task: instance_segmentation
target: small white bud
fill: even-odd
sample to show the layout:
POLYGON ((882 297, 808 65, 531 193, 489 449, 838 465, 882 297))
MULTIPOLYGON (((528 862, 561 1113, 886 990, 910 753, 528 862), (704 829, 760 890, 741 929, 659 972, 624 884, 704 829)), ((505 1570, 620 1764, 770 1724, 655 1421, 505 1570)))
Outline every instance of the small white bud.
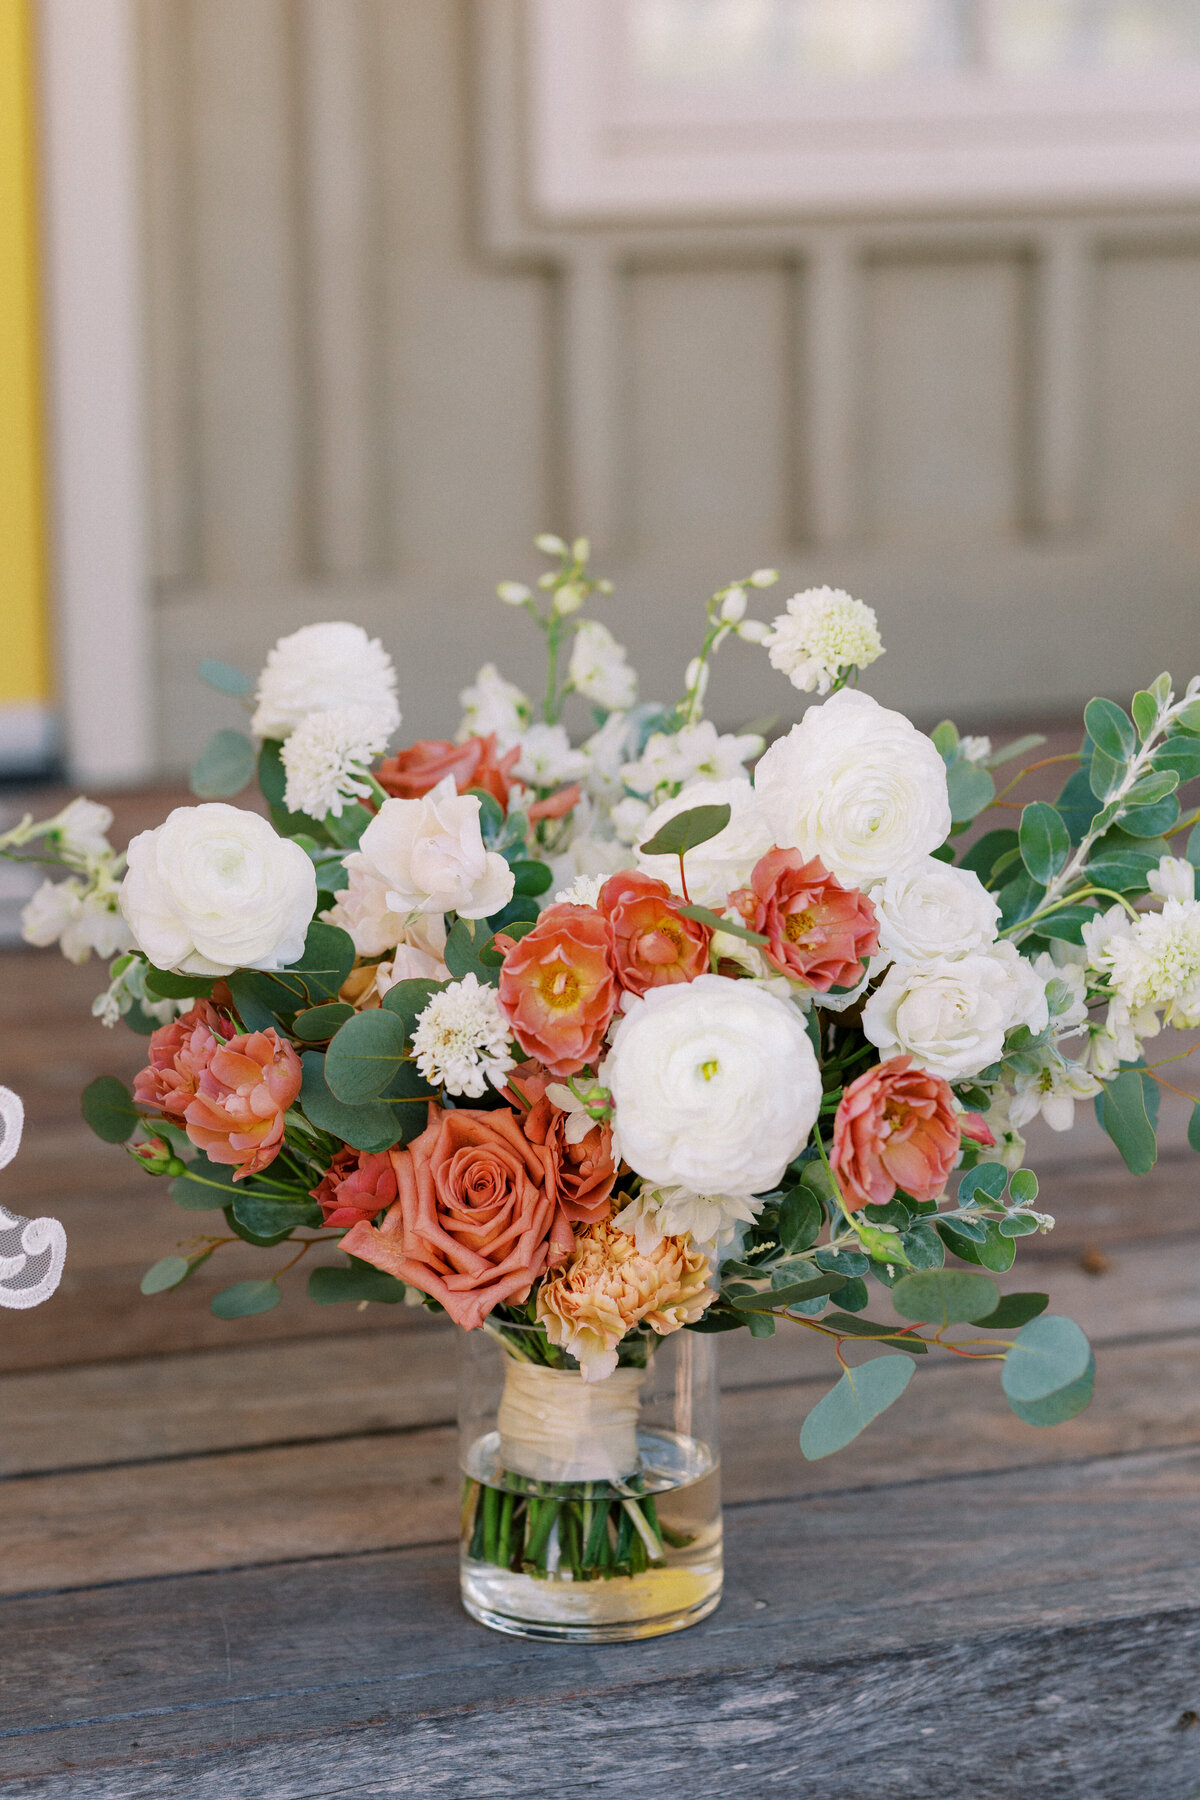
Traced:
POLYGON ((576 563, 583 564, 587 562, 590 556, 591 548, 589 538, 581 536, 576 539, 571 548, 571 554, 576 563))
POLYGON ((690 661, 685 672, 685 689, 689 691, 693 690, 699 681, 702 667, 701 659, 697 656, 690 661))
POLYGON ((596 590, 603 595, 611 595, 614 590, 614 585, 610 579, 602 578, 596 582, 596 590))
POLYGON ((764 643, 769 633, 770 628, 765 622, 753 619, 745 619, 738 624, 737 629, 738 636, 747 642, 760 645, 764 643))
POLYGON ((708 689, 711 667, 706 663, 701 668, 695 686, 697 698, 702 700, 708 689))
POLYGON ((723 622, 730 624, 736 624, 742 620, 745 615, 748 603, 748 598, 744 589, 735 587, 725 596, 720 609, 720 617, 723 622))
POLYGON ((555 585, 557 578, 552 572, 547 572, 537 577, 537 585, 539 589, 546 590, 552 589, 555 585))
POLYGON ((506 604, 514 606, 521 605, 532 597, 531 589, 524 584, 514 581, 503 581, 498 584, 496 591, 499 598, 506 604))
POLYGON ((537 548, 547 555, 562 556, 567 554, 567 546, 562 538, 554 534, 544 533, 538 535, 534 541, 537 548))
POLYGON ((584 589, 574 583, 566 583, 557 589, 553 603, 555 612, 562 616, 568 616, 578 611, 585 599, 584 589))
POLYGON ((749 577, 750 585, 756 588, 764 588, 775 584, 779 579, 779 572, 774 569, 765 568, 757 570, 749 577))

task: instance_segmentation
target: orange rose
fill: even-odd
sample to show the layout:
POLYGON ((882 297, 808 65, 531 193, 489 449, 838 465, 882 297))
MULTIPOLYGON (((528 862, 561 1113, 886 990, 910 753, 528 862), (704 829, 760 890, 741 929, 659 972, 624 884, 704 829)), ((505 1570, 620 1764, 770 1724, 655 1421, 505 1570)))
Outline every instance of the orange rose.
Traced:
POLYGON ((510 1074, 508 1092, 523 1110, 519 1115, 526 1140, 549 1151, 552 1161, 554 1191, 563 1216, 572 1223, 592 1223, 607 1218, 611 1210, 610 1199, 617 1172, 612 1152, 612 1127, 597 1121, 584 1133, 577 1136, 572 1122, 577 1116, 559 1111, 545 1095, 551 1077, 535 1062, 521 1064, 510 1074))
MULTIPOLYGON (((551 1152, 528 1141, 512 1111, 443 1110, 431 1103, 427 1129, 406 1148, 390 1151, 399 1196, 378 1228, 359 1222, 346 1233, 340 1248, 434 1297, 463 1329, 479 1328, 491 1310, 509 1300, 523 1300, 547 1266, 556 1219, 551 1152)), ((566 1240, 558 1255, 569 1248, 570 1230, 566 1227, 566 1240)))
POLYGON ((599 895, 598 908, 611 924, 617 977, 624 989, 642 996, 650 987, 689 981, 708 971, 711 931, 703 925, 682 916, 667 884, 637 871, 619 871, 606 882, 599 895))
POLYGON ((294 1050, 272 1029, 236 1037, 213 1051, 183 1114, 189 1139, 215 1163, 236 1165, 235 1181, 267 1167, 282 1148, 286 1112, 299 1095, 303 1068, 294 1050))
POLYGON ((195 1097, 200 1079, 222 1039, 231 1036, 234 1028, 229 1018, 205 999, 199 999, 189 1011, 151 1033, 148 1044, 149 1063, 134 1078, 134 1096, 137 1101, 160 1112, 182 1118, 189 1103, 195 1097))
POLYGON ((898 1187, 920 1203, 940 1197, 960 1152, 961 1128, 950 1087, 942 1078, 912 1065, 912 1058, 903 1055, 869 1069, 845 1089, 835 1117, 831 1164, 851 1208, 889 1202, 898 1187))
POLYGON ((391 796, 404 799, 421 798, 448 775, 453 775, 459 794, 471 789, 482 789, 490 794, 507 811, 511 771, 520 754, 518 745, 501 757, 497 757, 495 734, 472 737, 459 745, 443 740, 421 740, 382 763, 376 771, 377 780, 391 796))
POLYGON ((534 929, 506 951, 499 979, 499 998, 520 1046, 557 1078, 573 1074, 597 1057, 619 994, 611 961, 612 937, 608 923, 594 908, 558 903, 546 909, 534 929))
POLYGON ((318 1186, 311 1193, 313 1199, 321 1206, 325 1225, 332 1227, 348 1227, 363 1221, 368 1222, 397 1199, 397 1184, 394 1170, 388 1153, 368 1153, 345 1147, 337 1153, 318 1186))

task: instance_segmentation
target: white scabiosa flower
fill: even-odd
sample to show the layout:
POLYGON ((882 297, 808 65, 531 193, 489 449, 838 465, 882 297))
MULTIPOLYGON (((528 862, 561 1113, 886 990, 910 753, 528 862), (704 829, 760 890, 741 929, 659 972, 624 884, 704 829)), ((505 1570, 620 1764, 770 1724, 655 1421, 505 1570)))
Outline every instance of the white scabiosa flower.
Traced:
POLYGON ((642 1182, 640 1191, 613 1220, 614 1227, 634 1237, 640 1254, 650 1255, 666 1237, 689 1235, 714 1264, 721 1253, 739 1237, 739 1227, 755 1222, 764 1202, 752 1196, 723 1194, 697 1194, 681 1186, 659 1186, 642 1182))
POLYGON ((401 717, 396 698, 396 677, 393 664, 378 639, 370 639, 362 628, 344 621, 309 625, 279 640, 269 654, 259 680, 251 729, 259 739, 286 739, 310 713, 355 706, 365 708, 385 740, 398 728, 401 717))
POLYGON ((554 904, 571 904, 596 908, 601 889, 608 878, 606 874, 580 874, 566 887, 555 893, 554 904))
POLYGON ((820 587, 795 595, 786 604, 787 611, 776 618, 765 641, 772 665, 785 674, 799 691, 828 694, 839 674, 867 667, 884 653, 874 609, 841 590, 820 587))
POLYGON ((479 669, 474 683, 460 692, 459 700, 464 710, 457 737, 460 743, 473 736, 495 735, 498 750, 503 753, 516 744, 528 726, 531 716, 530 704, 524 693, 500 674, 494 663, 488 662, 479 669))
POLYGON ((761 754, 764 740, 755 733, 719 734, 711 722, 706 720, 673 733, 653 733, 638 759, 623 766, 621 773, 627 786, 640 796, 658 795, 662 792, 696 780, 727 781, 745 777, 745 763, 761 754))
POLYGON ((521 754, 514 771, 517 777, 532 787, 543 788, 556 786, 579 779, 587 774, 590 766, 588 756, 582 751, 573 749, 566 731, 562 725, 539 723, 527 728, 521 740, 521 754))
POLYGON ((598 706, 610 712, 627 710, 635 703, 637 687, 636 673, 628 664, 626 651, 602 622, 585 619, 576 631, 569 667, 569 679, 578 693, 598 706))
POLYGON ((1096 953, 1089 941, 1089 954, 1094 966, 1107 973, 1117 1000, 1124 1005, 1139 1036, 1152 1036, 1159 1028, 1153 1014, 1161 1010, 1165 1022, 1187 1030, 1200 1024, 1200 902, 1168 898, 1160 911, 1144 914, 1126 930, 1113 931, 1096 953))
POLYGON ((370 763, 386 749, 388 733, 380 728, 377 716, 364 707, 355 706, 310 713, 285 740, 281 755, 287 779, 284 800, 287 809, 314 817, 340 816, 346 805, 369 795, 372 789, 365 776, 370 763))
POLYGON ((510 1052, 511 1034, 494 988, 481 984, 472 973, 433 996, 419 1018, 411 1039, 419 1073, 430 1084, 443 1087, 451 1095, 482 1098, 489 1080, 498 1090, 514 1065, 510 1052))

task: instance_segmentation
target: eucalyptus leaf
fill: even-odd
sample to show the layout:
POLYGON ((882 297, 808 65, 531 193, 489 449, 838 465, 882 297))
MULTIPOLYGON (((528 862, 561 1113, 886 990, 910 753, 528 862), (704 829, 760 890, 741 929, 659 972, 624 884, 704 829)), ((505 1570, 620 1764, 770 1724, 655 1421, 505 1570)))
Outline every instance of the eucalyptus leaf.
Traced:
POLYGON ((200 663, 198 672, 201 679, 216 690, 235 697, 249 696, 254 690, 255 684, 252 678, 228 663, 216 658, 205 658, 200 663))
POLYGON ((1086 1374, 1092 1355, 1086 1335, 1073 1320, 1059 1315, 1043 1314, 1021 1327, 1005 1359, 1002 1374, 1002 1387, 1010 1401, 1030 1402, 1042 1400, 1073 1384, 1086 1374))
POLYGON ((1124 761, 1115 759, 1097 747, 1089 765, 1088 778, 1092 793, 1099 802, 1107 802, 1117 791, 1125 778, 1126 766, 1124 761))
POLYGON ((674 816, 649 840, 639 846, 639 855, 683 855, 719 834, 729 824, 732 810, 728 804, 693 807, 674 816))
POLYGON ((1193 1109, 1189 1119, 1187 1136, 1190 1147, 1195 1151, 1200 1152, 1200 1104, 1196 1104, 1193 1109))
POLYGON ((964 761, 957 761, 947 769, 947 781, 952 821, 956 824, 965 823, 973 819, 990 805, 995 797, 995 783, 988 770, 978 765, 964 761))
POLYGON ((997 1222, 992 1220, 985 1221, 982 1240, 977 1241, 958 1235, 958 1228, 964 1221, 939 1221, 936 1228, 954 1254, 963 1260, 997 1273, 1004 1273, 1011 1267, 1015 1257, 1015 1242, 1000 1233, 997 1222))
POLYGON ((492 947, 492 932, 484 922, 470 921, 460 917, 456 921, 448 937, 443 954, 449 973, 456 979, 460 979, 473 973, 482 985, 497 985, 503 956, 492 947))
POLYGON ((724 918, 710 909, 700 905, 682 904, 675 909, 682 916, 705 925, 714 931, 720 931, 757 946, 768 945, 769 939, 764 935, 754 931, 737 922, 724 918))
POLYGON ((332 1002, 321 1004, 297 1014, 293 1022, 292 1030, 295 1037, 305 1042, 317 1043, 328 1041, 341 1026, 354 1016, 354 1008, 346 1002, 332 1002))
POLYGON ((1200 734, 1200 698, 1190 702, 1182 708, 1176 716, 1179 726, 1189 733, 1200 734))
POLYGON ((821 1275, 777 1289, 772 1289, 728 1300, 740 1312, 768 1312, 835 1292, 844 1285, 844 1277, 835 1273, 821 1275))
POLYGON ((1025 1325, 1028 1321, 1044 1312, 1048 1302, 1048 1295, 1031 1292, 1010 1294, 1003 1297, 994 1311, 972 1321, 977 1327, 988 1329, 1015 1329, 1025 1325))
POLYGON ((403 1281, 352 1257, 348 1266, 323 1267, 312 1270, 307 1285, 307 1298, 319 1305, 372 1302, 394 1304, 404 1300, 406 1289, 403 1281))
POLYGON ((140 1291, 147 1296, 168 1290, 180 1284, 190 1274, 191 1266, 186 1258, 173 1254, 161 1259, 147 1270, 140 1283, 140 1291))
POLYGON ((1200 777, 1200 745, 1194 736, 1181 734, 1169 739, 1155 750, 1153 758, 1154 769, 1170 770, 1178 774, 1180 786, 1200 777))
POLYGON ((376 1100, 393 1081, 402 1065, 405 1053, 405 1033, 403 1024, 393 1012, 380 1008, 356 1014, 341 1027, 330 1042, 325 1060, 325 1080, 334 1098, 350 1105, 376 1100))
POLYGON ((298 1200, 275 1199, 243 1190, 237 1192, 232 1201, 232 1208, 236 1221, 258 1238, 279 1239, 294 1229, 319 1227, 323 1221, 321 1208, 306 1196, 298 1200))
POLYGON ((983 758, 983 765, 988 768, 995 768, 1026 754, 1031 751, 1044 745, 1048 741, 1043 733, 1030 733, 1017 738, 995 750, 983 758))
POLYGON ((229 1320, 250 1316, 272 1310, 279 1302, 282 1293, 274 1280, 248 1280, 236 1283, 218 1293, 211 1302, 210 1310, 216 1317, 229 1320))
POLYGON ((303 1079, 300 1101, 304 1114, 313 1126, 363 1151, 380 1152, 391 1147, 401 1138, 404 1126, 400 1114, 419 1110, 415 1108, 391 1108, 385 1103, 375 1101, 361 1105, 348 1105, 337 1099, 330 1090, 324 1074, 325 1056, 311 1051, 302 1055, 303 1079))
POLYGON ((973 1321, 995 1310, 1000 1300, 999 1290, 989 1277, 960 1270, 942 1269, 919 1271, 905 1277, 892 1289, 893 1304, 900 1315, 910 1320, 934 1323, 943 1326, 953 1323, 973 1321))
POLYGON ((1060 1424, 1081 1412, 1091 1401, 1094 1389, 1095 1359, 1090 1353, 1087 1368, 1076 1381, 1039 1400, 1025 1401, 1007 1396, 1011 1410, 1025 1422, 1033 1426, 1044 1427, 1060 1424))
POLYGON ((1125 1069, 1105 1084, 1096 1099, 1095 1108, 1100 1123, 1116 1145, 1131 1173, 1138 1175, 1148 1173, 1157 1161, 1157 1144, 1155 1131, 1147 1113, 1142 1075, 1136 1069, 1125 1069))
POLYGON ((237 970, 228 979, 228 984, 238 1018, 248 1032, 253 1032, 276 1028, 279 1022, 275 1011, 262 996, 262 985, 260 977, 256 971, 237 970))
POLYGON ((805 1419, 800 1436, 801 1453, 809 1460, 818 1460, 833 1453, 852 1441, 875 1418, 898 1399, 908 1385, 916 1366, 913 1358, 904 1354, 889 1354, 874 1359, 844 1374, 833 1389, 821 1399, 805 1419))
POLYGON ((989 831, 984 834, 964 853, 959 866, 977 874, 986 886, 990 885, 990 880, 1000 861, 1011 853, 1019 853, 1018 832, 1006 828, 989 831))
POLYGON ((1022 811, 1019 832, 1019 844, 1022 860, 1031 877, 1042 886, 1047 886, 1066 864, 1071 850, 1070 837, 1061 815, 1048 803, 1039 801, 1028 804, 1022 811))
MULTIPOLYGON (((882 1343, 889 1347, 898 1347, 916 1354, 928 1354, 928 1346, 919 1337, 883 1323, 857 1316, 857 1311, 826 1315, 822 1322, 842 1337, 882 1343)), ((841 1304, 835 1296, 833 1304, 841 1304)))
POLYGON ((402 981, 387 990, 382 999, 382 1008, 400 1020, 406 1041, 410 1041, 417 1022, 429 1003, 434 994, 441 992, 447 984, 427 978, 411 978, 402 981))
POLYGON ((1099 750, 1117 762, 1127 762, 1137 748, 1137 737, 1132 722, 1120 706, 1106 698, 1094 698, 1085 706, 1084 719, 1088 734, 1099 750))
POLYGON ((531 859, 514 861, 511 866, 515 882, 515 893, 524 896, 536 897, 546 892, 553 884, 553 872, 546 863, 531 859))
POLYGON ((1137 838, 1154 838, 1171 831, 1178 822, 1180 815, 1180 804, 1176 795, 1172 794, 1152 804, 1123 807, 1120 814, 1121 827, 1130 835, 1137 838))
POLYGON ((960 1206, 965 1205, 978 1194, 983 1194, 992 1200, 998 1201, 1004 1193, 1009 1181, 1009 1172, 1002 1164, 995 1162, 981 1162, 961 1177, 958 1190, 958 1201, 960 1206))
POLYGON ((1179 770, 1168 768, 1160 768, 1142 775, 1126 792, 1125 801, 1127 805, 1136 804, 1142 806, 1154 804, 1173 794, 1180 784, 1179 770))
POLYGON ((1096 799, 1091 788, 1088 767, 1083 767, 1073 773, 1066 782, 1055 803, 1056 809, 1064 820, 1073 844, 1079 844, 1088 830, 1098 810, 1096 799))
POLYGON ((129 1089, 116 1076, 106 1075, 95 1079, 84 1088, 81 1097, 81 1112, 89 1128, 104 1142, 118 1144, 125 1143, 142 1120, 129 1089))
POLYGON ((149 964, 145 969, 144 978, 146 989, 152 994, 166 998, 183 999, 210 996, 214 983, 213 979, 195 975, 181 975, 173 971, 161 970, 149 964))
POLYGON ((189 779, 190 790, 202 800, 217 800, 231 797, 241 792, 255 776, 256 755, 253 743, 247 735, 236 730, 222 729, 213 735, 192 766, 189 779))
POLYGON ((1143 690, 1134 694, 1131 707, 1134 723, 1140 739, 1144 742, 1150 737, 1158 720, 1160 710, 1154 694, 1143 690))
POLYGON ((1034 1171, 1022 1167, 1012 1173, 1009 1180, 1009 1190, 1012 1200, 1019 1205, 1029 1205, 1037 1198, 1039 1190, 1038 1178, 1034 1171))
POLYGON ((997 1228, 1002 1237, 1014 1238, 1035 1233, 1039 1228, 1038 1222, 1026 1214, 1016 1213, 1008 1216, 998 1222, 997 1228))
POLYGON ((824 1222, 824 1209, 809 1187, 797 1185, 786 1192, 778 1204, 778 1231, 780 1243, 786 1252, 795 1253, 809 1249, 817 1240, 824 1222))

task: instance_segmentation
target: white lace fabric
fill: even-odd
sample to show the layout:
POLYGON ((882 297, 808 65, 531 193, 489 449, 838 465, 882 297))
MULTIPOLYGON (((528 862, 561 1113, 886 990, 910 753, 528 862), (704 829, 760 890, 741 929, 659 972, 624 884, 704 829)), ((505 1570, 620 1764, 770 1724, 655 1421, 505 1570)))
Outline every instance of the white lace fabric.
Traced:
MULTIPOLYGON (((60 1221, 49 1217, 29 1219, 0 1205, 0 1306, 12 1309, 28 1309, 50 1298, 60 1283, 66 1256, 66 1233, 60 1221)), ((24 1109, 20 1098, 8 1088, 0 1086, 0 1170, 11 1162, 19 1149, 24 1126, 24 1109)))

